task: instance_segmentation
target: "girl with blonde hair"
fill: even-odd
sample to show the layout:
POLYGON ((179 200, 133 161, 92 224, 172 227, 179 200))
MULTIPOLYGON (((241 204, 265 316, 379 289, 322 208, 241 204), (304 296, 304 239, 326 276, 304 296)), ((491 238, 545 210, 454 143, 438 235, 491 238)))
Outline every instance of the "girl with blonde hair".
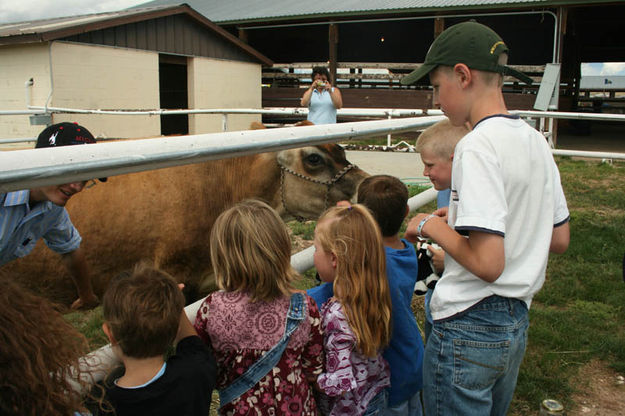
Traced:
POLYGON ((291 242, 285 225, 275 211, 264 202, 249 200, 238 203, 220 215, 213 226, 210 238, 210 252, 219 291, 213 293, 206 298, 198 311, 195 327, 199 335, 213 348, 218 366, 217 388, 220 394, 220 414, 243 414, 272 415, 281 414, 316 415, 316 406, 311 385, 323 368, 323 337, 321 332, 319 311, 314 300, 292 286, 299 274, 290 266, 291 242))
POLYGON ((320 277, 324 281, 333 283, 334 296, 323 305, 321 311, 324 336, 324 348, 327 362, 325 372, 318 377, 318 384, 323 393, 321 400, 325 411, 332 415, 370 415, 380 413, 385 409, 387 401, 386 387, 390 386, 390 374, 388 365, 380 353, 390 340, 391 299, 386 273, 385 253, 381 233, 377 223, 365 206, 357 204, 352 206, 330 208, 322 215, 317 224, 314 240, 315 251, 314 262, 320 277))

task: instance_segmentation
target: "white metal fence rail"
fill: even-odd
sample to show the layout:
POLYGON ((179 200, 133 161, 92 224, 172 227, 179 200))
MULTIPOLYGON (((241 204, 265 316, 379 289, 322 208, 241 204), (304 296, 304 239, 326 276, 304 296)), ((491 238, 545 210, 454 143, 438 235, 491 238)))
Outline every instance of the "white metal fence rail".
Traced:
POLYGON ((442 119, 442 115, 427 117, 357 122, 276 129, 252 130, 133 141, 122 141, 83 146, 67 146, 55 148, 19 150, 0 153, 0 193, 9 191, 109 176, 182 165, 217 159, 299 147, 311 144, 320 144, 360 137, 380 136, 389 132, 396 133, 422 129, 442 119))

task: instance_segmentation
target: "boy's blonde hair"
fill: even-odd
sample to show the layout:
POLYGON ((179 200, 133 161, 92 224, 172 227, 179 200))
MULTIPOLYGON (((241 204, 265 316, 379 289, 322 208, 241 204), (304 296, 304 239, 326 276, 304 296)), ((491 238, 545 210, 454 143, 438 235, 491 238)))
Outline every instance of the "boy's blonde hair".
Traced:
POLYGON ((470 130, 465 126, 456 126, 452 125, 449 119, 444 119, 429 127, 421 133, 417 140, 416 147, 416 151, 420 153, 425 150, 434 153, 438 158, 448 159, 453 155, 456 145, 470 130))
POLYGON ((336 256, 336 273, 333 285, 334 295, 342 305, 350 327, 355 334, 357 350, 367 357, 373 357, 389 343, 391 332, 391 298, 386 273, 386 261, 381 231, 371 213, 362 205, 356 204, 349 207, 334 207, 327 210, 320 218, 317 224, 316 236, 323 250, 336 256))
POLYGON ((227 291, 240 291, 248 293, 252 300, 270 301, 282 296, 289 296, 293 289, 292 282, 299 276, 290 264, 291 242, 285 225, 276 212, 266 203, 256 200, 246 200, 235 205, 221 214, 213 226, 210 237, 210 253, 218 287, 227 291))

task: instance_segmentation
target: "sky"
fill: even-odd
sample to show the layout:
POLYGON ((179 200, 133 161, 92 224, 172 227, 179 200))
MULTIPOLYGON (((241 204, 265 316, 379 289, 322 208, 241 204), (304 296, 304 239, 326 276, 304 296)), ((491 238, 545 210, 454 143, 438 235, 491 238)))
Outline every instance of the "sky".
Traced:
POLYGON ((614 63, 613 61, 608 63, 586 63, 582 64, 582 76, 591 76, 595 75, 612 76, 625 76, 625 62, 614 63))
POLYGON ((0 24, 57 17, 105 12, 119 10, 150 1, 148 0, 0 0, 0 24))
MULTIPOLYGON (((119 10, 149 1, 147 0, 0 0, 0 24, 57 17, 95 13, 119 10)), ((619 63, 588 63, 582 64, 582 75, 625 76, 625 62, 619 63)))

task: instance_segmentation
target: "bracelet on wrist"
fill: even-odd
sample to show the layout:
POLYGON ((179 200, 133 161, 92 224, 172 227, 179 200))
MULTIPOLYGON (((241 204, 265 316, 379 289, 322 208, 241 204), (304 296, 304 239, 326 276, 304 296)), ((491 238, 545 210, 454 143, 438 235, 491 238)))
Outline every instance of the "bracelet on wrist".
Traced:
POLYGON ((423 228, 427 222, 428 221, 435 216, 434 214, 430 214, 421 220, 421 221, 418 225, 417 229, 417 233, 418 237, 423 238, 425 237, 421 233, 423 228))

